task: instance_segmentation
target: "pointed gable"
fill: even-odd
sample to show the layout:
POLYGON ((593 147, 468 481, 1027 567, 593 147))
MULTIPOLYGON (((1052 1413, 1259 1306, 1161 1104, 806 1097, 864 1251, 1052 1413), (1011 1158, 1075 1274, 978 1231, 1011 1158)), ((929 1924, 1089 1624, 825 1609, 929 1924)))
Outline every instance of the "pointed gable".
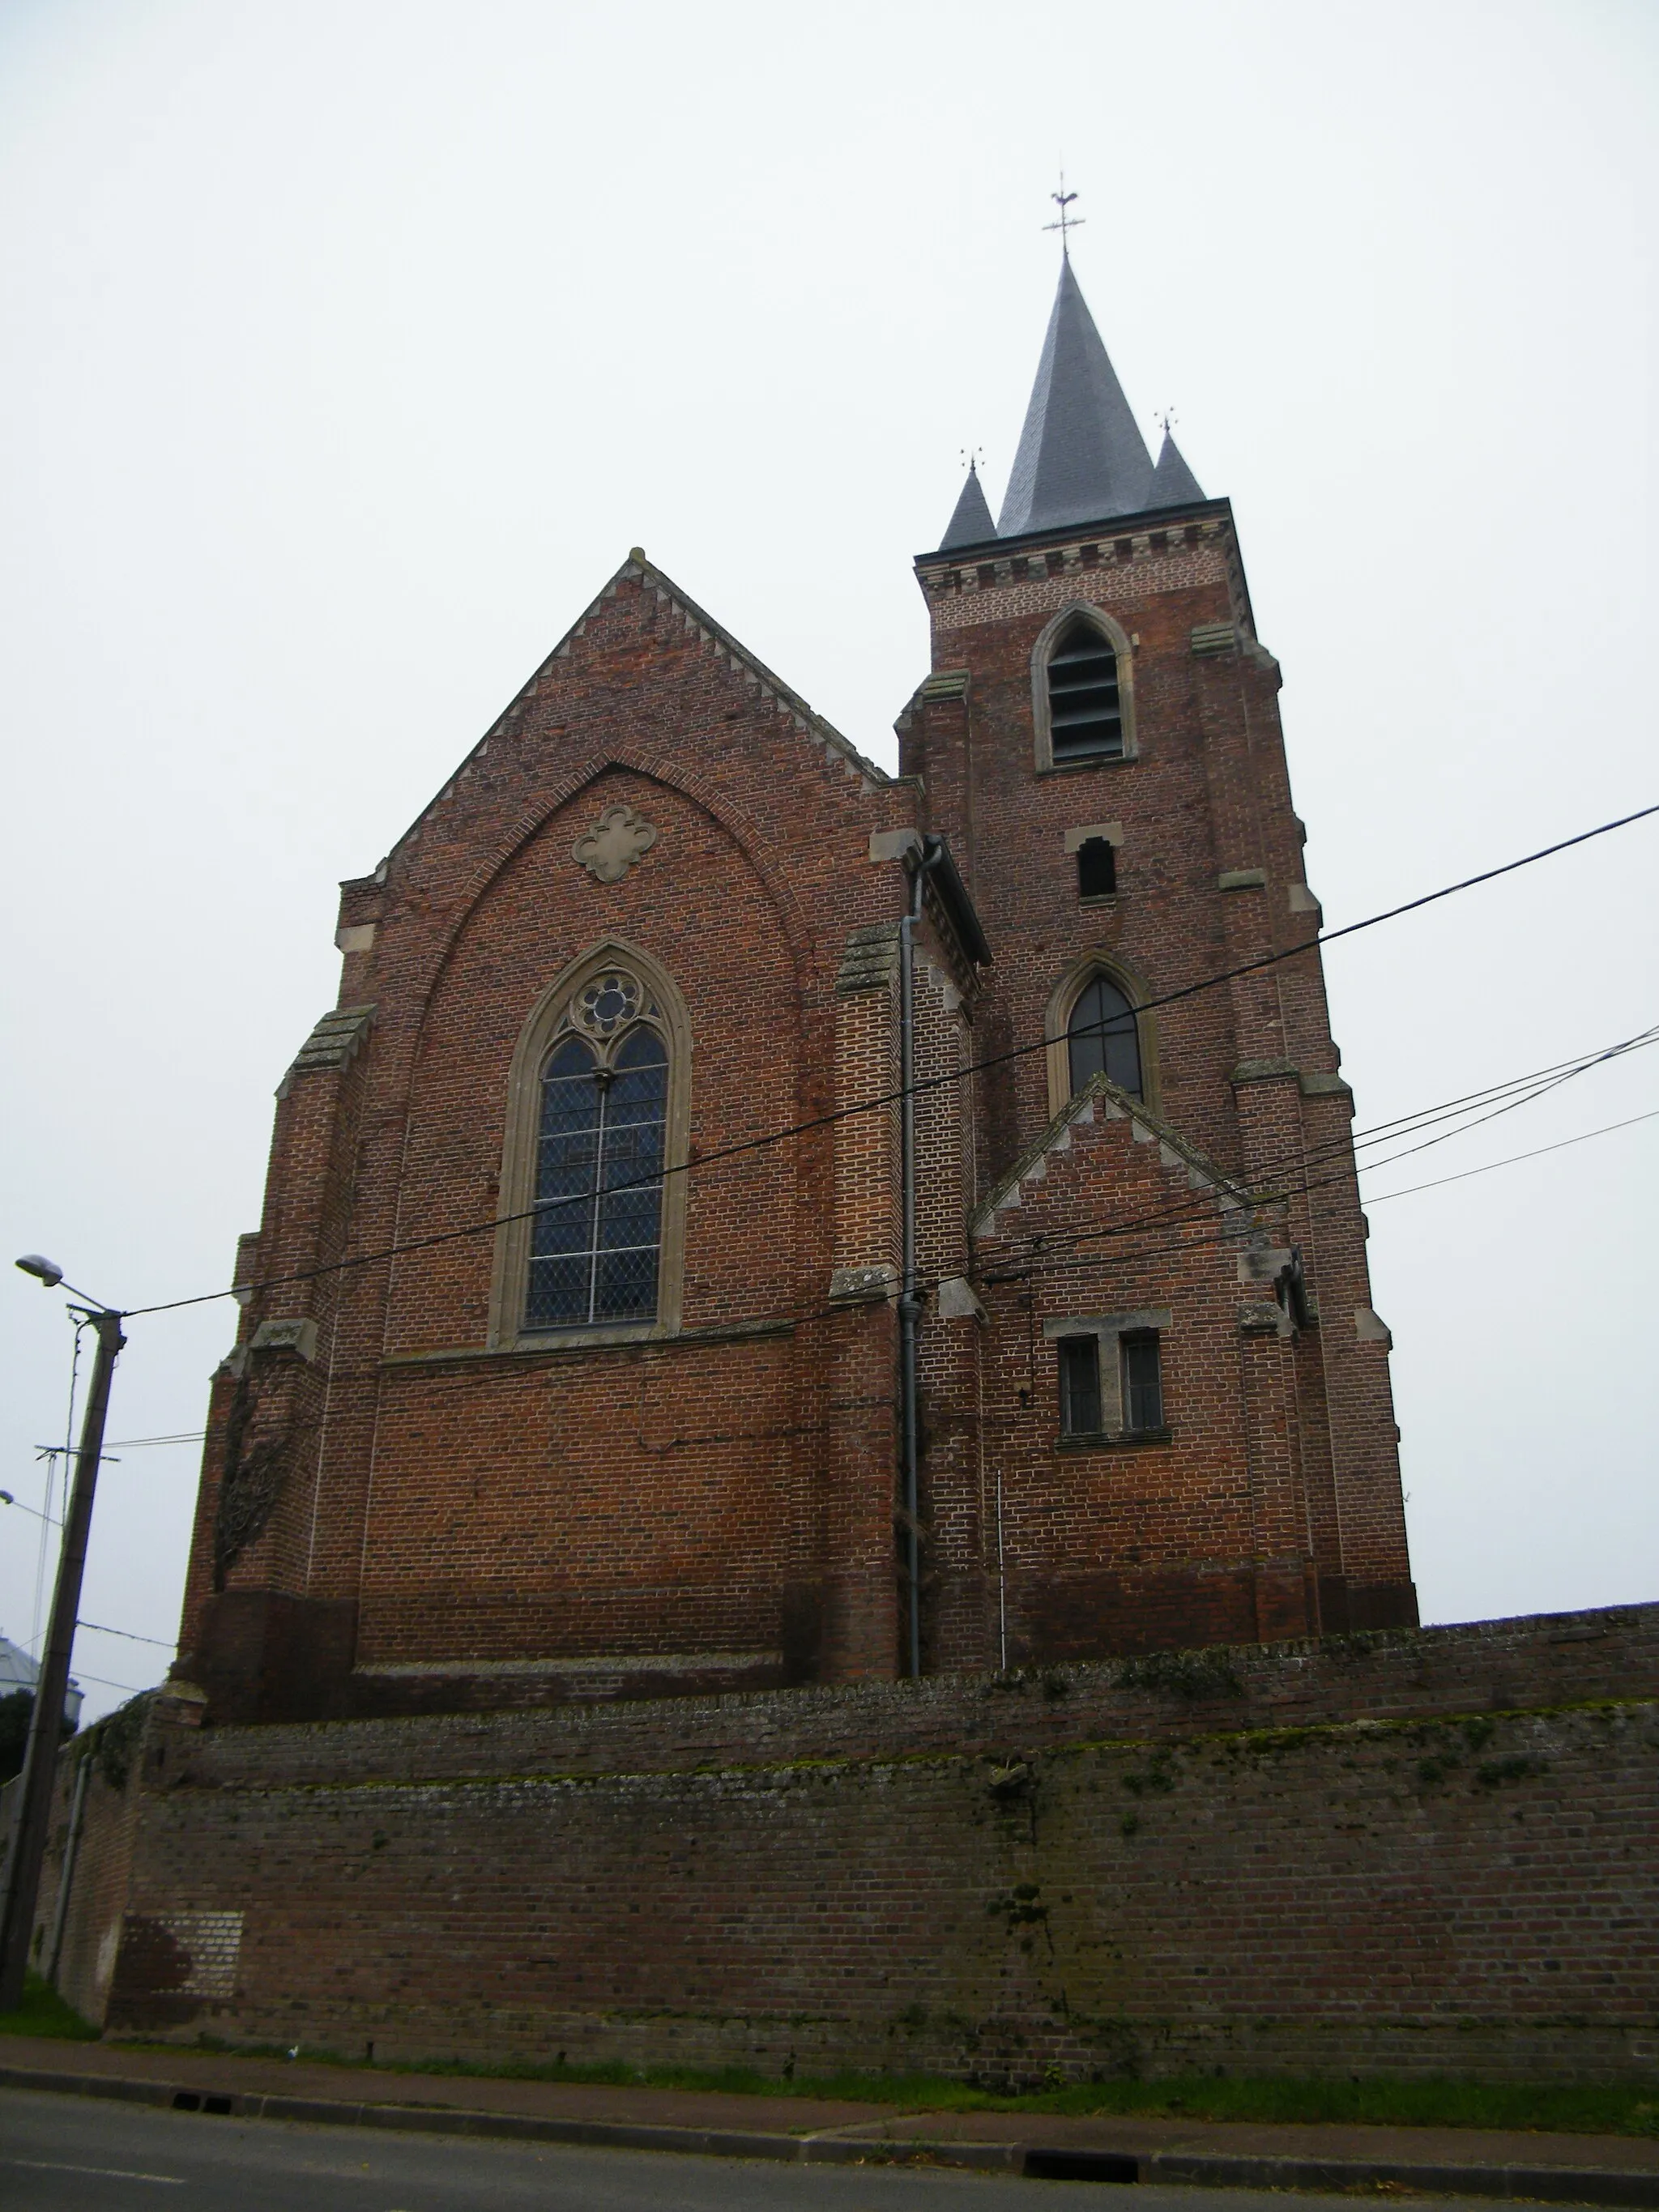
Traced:
POLYGON ((1143 510, 1151 503, 1152 462, 1067 259, 1064 264, 1018 448, 997 527, 1004 537, 1143 510))

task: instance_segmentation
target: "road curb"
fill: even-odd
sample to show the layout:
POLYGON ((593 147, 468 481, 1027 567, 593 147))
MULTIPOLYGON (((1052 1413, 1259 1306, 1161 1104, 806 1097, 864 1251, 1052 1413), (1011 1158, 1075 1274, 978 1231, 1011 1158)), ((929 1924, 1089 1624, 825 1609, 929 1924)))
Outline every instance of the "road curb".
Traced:
POLYGON ((1029 2178, 1345 2193, 1401 2189, 1431 2194, 1659 2209, 1659 2172, 1608 2168, 1388 2160, 1352 2160, 1174 2151, 1139 2154, 1060 2146, 815 2136, 594 2120, 187 2087, 159 2081, 0 2065, 0 2087, 71 2094, 209 2114, 514 2141, 650 2150, 794 2163, 930 2165, 1024 2174, 1029 2178))

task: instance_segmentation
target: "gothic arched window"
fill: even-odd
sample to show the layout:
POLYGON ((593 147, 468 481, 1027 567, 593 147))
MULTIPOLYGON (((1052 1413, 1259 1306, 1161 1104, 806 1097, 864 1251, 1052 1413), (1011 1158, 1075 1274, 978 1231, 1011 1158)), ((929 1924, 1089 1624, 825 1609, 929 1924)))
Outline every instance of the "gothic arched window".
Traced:
POLYGON ((1138 1026, 1133 1009, 1123 994, 1105 975, 1096 974, 1086 981, 1073 1006, 1067 1024, 1070 1087, 1073 1096, 1094 1076, 1102 1073, 1120 1088, 1138 1097, 1144 1094, 1138 1026))
POLYGON ((1030 660, 1036 768, 1039 773, 1085 769, 1133 760, 1138 752, 1134 699, 1134 639, 1103 606, 1077 601, 1057 611, 1033 644, 1030 660))
POLYGON ((1054 641, 1046 663, 1051 756, 1055 763, 1085 757, 1121 757, 1125 750, 1124 723, 1120 695, 1118 653, 1112 639, 1085 615, 1078 614, 1067 622, 1054 641))
POLYGON ((587 955, 544 996, 521 1036, 511 1082, 491 1341, 501 1346, 564 1330, 605 1328, 655 1334, 678 1328, 684 1212, 684 1176, 665 1173, 684 1152, 689 1090, 689 1039, 683 1002, 671 979, 648 957, 617 945, 587 955))
MULTIPOLYGON (((528 1330, 656 1318, 668 1066, 666 1051, 655 1030, 635 1024, 610 1048, 571 1036, 554 1048, 542 1079, 537 1178, 525 1323, 528 1330)), ((601 1004, 623 1001, 633 980, 605 976, 598 987, 601 1004)))

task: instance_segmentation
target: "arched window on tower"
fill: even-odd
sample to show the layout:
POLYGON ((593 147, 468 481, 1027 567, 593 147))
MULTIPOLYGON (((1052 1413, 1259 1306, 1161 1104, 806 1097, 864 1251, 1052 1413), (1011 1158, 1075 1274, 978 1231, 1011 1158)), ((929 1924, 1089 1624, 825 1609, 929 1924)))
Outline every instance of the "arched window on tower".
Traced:
POLYGON ((1106 975, 1097 974, 1086 982, 1073 1005, 1066 1027, 1071 1090, 1073 1096, 1095 1075, 1103 1073, 1121 1089, 1138 1097, 1144 1095, 1139 1036, 1134 1011, 1123 994, 1106 975))
POLYGON ((1067 622, 1054 641, 1046 663, 1050 752, 1055 763, 1087 757, 1121 758, 1126 749, 1117 652, 1110 638, 1081 613, 1067 622))
POLYGON ((579 992, 543 1067, 524 1328, 530 1332, 609 1323, 648 1322, 657 1318, 669 1064, 665 1041, 651 1019, 647 995, 634 975, 608 969, 579 992))

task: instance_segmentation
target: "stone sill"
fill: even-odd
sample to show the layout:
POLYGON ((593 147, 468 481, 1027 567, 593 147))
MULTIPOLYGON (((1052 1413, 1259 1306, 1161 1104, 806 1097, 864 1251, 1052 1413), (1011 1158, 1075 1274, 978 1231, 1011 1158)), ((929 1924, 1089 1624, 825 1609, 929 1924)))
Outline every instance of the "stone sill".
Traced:
POLYGON ((463 1346, 386 1354, 380 1363, 382 1369, 436 1365, 483 1361, 512 1361, 580 1358, 599 1352, 626 1352, 647 1346, 663 1351, 750 1340, 793 1335, 795 1322, 786 1317, 658 1333, 655 1328, 602 1329, 521 1340, 512 1346, 463 1346))
POLYGON ((1145 1431, 1075 1435, 1062 1435, 1057 1439, 1056 1449, 1063 1452, 1117 1450, 1148 1446, 1169 1445, 1173 1440, 1173 1431, 1165 1427, 1145 1431))
POLYGON ((1105 769, 1122 768, 1134 763, 1139 756, 1135 753, 1092 755, 1053 762, 1035 769, 1039 776, 1066 775, 1105 769))

